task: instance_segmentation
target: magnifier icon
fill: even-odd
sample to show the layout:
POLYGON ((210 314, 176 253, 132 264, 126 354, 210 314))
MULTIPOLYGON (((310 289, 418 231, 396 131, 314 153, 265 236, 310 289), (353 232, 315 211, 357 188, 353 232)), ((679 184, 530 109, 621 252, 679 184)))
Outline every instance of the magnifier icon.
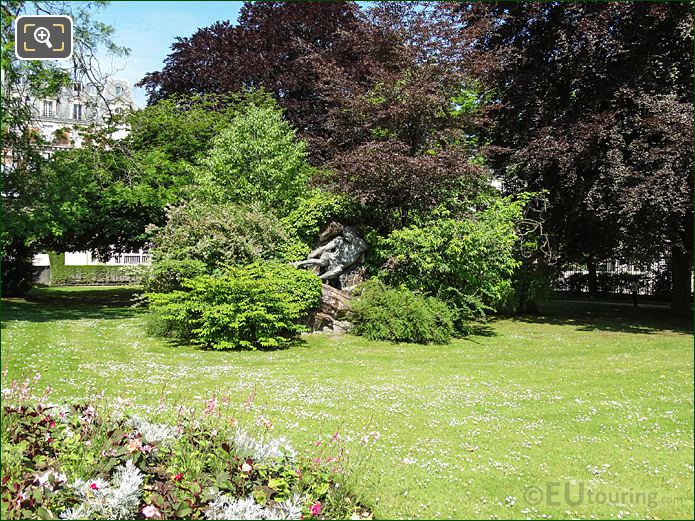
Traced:
POLYGON ((49 49, 53 47, 49 40, 50 36, 50 32, 44 27, 38 27, 34 32, 34 37, 37 42, 45 44, 49 49))

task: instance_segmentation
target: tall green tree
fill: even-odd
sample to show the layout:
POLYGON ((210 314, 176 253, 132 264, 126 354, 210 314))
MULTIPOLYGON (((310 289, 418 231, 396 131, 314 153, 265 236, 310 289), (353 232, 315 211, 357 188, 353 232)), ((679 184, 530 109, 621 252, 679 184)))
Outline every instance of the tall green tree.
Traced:
POLYGON ((230 121, 229 126, 214 138, 209 154, 201 160, 196 179, 200 197, 213 202, 224 203, 229 202, 258 205, 266 211, 282 216, 295 206, 298 199, 305 193, 308 180, 314 169, 308 164, 306 144, 297 138, 295 131, 282 116, 282 112, 271 98, 261 105, 249 104, 230 121))
POLYGON ((31 274, 31 259, 41 246, 44 238, 61 234, 65 221, 75 217, 75 206, 82 196, 80 186, 74 186, 70 191, 64 180, 47 174, 43 170, 47 161, 42 151, 45 144, 35 122, 36 115, 28 102, 31 97, 47 98, 56 96, 59 90, 71 81, 70 71, 93 84, 104 84, 106 79, 95 65, 95 56, 101 46, 113 54, 126 54, 128 50, 116 45, 112 40, 113 28, 96 20, 94 14, 107 2, 89 2, 79 3, 42 1, 33 2, 10 0, 0 5, 0 19, 2 39, 2 103, 1 127, 3 160, 2 181, 3 228, 1 240, 2 252, 2 286, 4 295, 27 290, 31 274), (74 31, 74 50, 71 62, 35 61, 21 61, 14 55, 15 19, 21 14, 63 14, 72 16, 74 31))
POLYGON ((164 225, 166 208, 188 198, 198 164, 212 149, 216 136, 229 126, 242 108, 254 103, 255 95, 246 97, 239 95, 216 96, 210 95, 165 100, 124 116, 129 132, 125 138, 117 140, 110 137, 108 128, 98 130, 88 137, 83 148, 59 153, 43 169, 50 176, 70 181, 75 186, 80 186, 79 217, 65 223, 60 234, 45 238, 43 244, 61 250, 88 249, 103 255, 145 247, 149 239, 148 227, 164 225))

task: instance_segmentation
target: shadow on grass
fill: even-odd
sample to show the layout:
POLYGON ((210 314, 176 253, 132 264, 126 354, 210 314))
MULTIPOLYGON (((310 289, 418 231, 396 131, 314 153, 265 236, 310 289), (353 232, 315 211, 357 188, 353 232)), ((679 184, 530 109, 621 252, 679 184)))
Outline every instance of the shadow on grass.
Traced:
POLYGON ((42 303, 28 301, 20 299, 4 299, 2 305, 2 328, 10 321, 45 322, 68 320, 97 319, 121 319, 135 316, 140 310, 127 307, 95 306, 91 304, 77 304, 53 303, 46 305, 42 303))
POLYGON ((139 289, 131 287, 34 287, 25 297, 26 301, 48 304, 83 305, 100 305, 116 307, 129 306, 131 305, 135 296, 141 293, 139 289))
POLYGON ((120 319, 134 316, 142 311, 131 307, 132 299, 138 292, 132 288, 35 288, 24 298, 8 298, 2 300, 2 328, 10 321, 44 322, 67 320, 96 319, 120 319))
POLYGON ((468 325, 468 328, 466 334, 459 337, 462 340, 469 341, 476 344, 481 344, 477 341, 477 337, 494 337, 500 334, 491 326, 493 325, 496 317, 490 317, 486 323, 477 323, 468 325))
POLYGON ((693 328, 691 318, 686 316, 682 317, 672 314, 668 307, 656 305, 643 306, 635 308, 631 303, 591 301, 574 301, 556 300, 545 304, 538 315, 520 315, 509 317, 511 320, 528 323, 574 326, 578 331, 598 331, 652 334, 667 331, 692 334, 693 328))
POLYGON ((146 333, 149 338, 161 340, 170 348, 175 349, 179 349, 183 348, 197 351, 227 353, 240 353, 247 352, 249 353, 258 351, 263 352, 268 352, 283 351, 295 348, 303 347, 307 347, 308 343, 302 338, 293 339, 290 343, 281 346, 269 347, 258 346, 256 348, 242 347, 219 349, 194 343, 192 341, 169 334, 161 334, 150 332, 146 330, 146 333))

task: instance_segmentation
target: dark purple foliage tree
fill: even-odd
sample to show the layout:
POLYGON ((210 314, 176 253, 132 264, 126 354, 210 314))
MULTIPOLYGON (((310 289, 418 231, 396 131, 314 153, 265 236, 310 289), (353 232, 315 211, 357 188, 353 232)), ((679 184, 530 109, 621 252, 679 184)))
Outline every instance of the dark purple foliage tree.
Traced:
POLYGON ((693 238, 693 134, 692 89, 693 3, 651 3, 643 2, 597 3, 531 2, 446 4, 438 5, 445 51, 453 61, 475 72, 494 93, 496 102, 489 113, 494 124, 486 128, 488 155, 497 171, 505 175, 509 190, 549 190, 550 207, 547 223, 557 239, 564 261, 581 261, 591 266, 615 255, 646 264, 666 254, 670 258, 673 282, 673 309, 688 311, 693 238))

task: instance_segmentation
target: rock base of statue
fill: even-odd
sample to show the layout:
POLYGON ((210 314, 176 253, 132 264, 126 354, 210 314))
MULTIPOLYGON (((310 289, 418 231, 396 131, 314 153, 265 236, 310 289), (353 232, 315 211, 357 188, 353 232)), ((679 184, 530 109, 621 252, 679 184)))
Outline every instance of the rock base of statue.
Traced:
POLYGON ((352 291, 358 285, 364 282, 366 269, 363 265, 357 265, 357 266, 347 269, 344 273, 339 276, 339 282, 341 290, 352 291))
POLYGON ((346 290, 337 289, 326 284, 323 284, 323 290, 320 308, 309 316, 306 325, 310 328, 312 332, 327 332, 342 333, 346 332, 350 329, 351 325, 346 319, 350 309, 350 305, 351 293, 346 290))

